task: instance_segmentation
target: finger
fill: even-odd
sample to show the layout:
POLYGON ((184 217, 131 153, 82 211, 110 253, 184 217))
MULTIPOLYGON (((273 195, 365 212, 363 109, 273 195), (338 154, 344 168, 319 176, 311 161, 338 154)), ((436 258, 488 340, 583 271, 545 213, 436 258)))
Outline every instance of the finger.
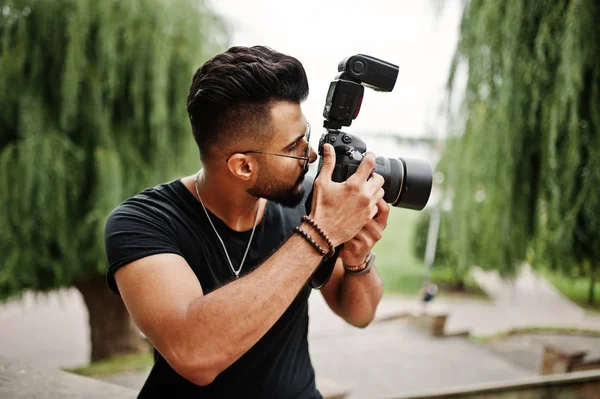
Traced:
POLYGON ((359 184, 365 182, 370 176, 375 166, 375 162, 376 158, 375 153, 367 152, 356 171, 348 180, 356 180, 359 184))
POLYGON ((372 205, 377 205, 383 198, 385 195, 385 193, 383 189, 382 188, 378 188, 374 195, 372 203, 374 204, 372 205))
POLYGON ((374 219, 385 227, 386 225, 387 227, 387 220, 389 215, 390 209, 390 208, 389 204, 382 199, 377 202, 376 206, 377 206, 378 210, 377 214, 374 219))
POLYGON ((378 202, 382 199, 385 194, 386 193, 382 190, 384 189, 379 188, 373 195, 370 202, 370 206, 377 206, 378 202))
POLYGON ((383 226, 377 221, 374 218, 371 222, 364 226, 363 230, 361 230, 368 238, 368 242, 372 245, 381 240, 383 232, 385 226, 383 226))
POLYGON ((377 204, 371 207, 370 219, 373 219, 377 214, 379 210, 377 204))
POLYGON ((325 181, 331 181, 332 175, 334 171, 336 159, 335 151, 333 147, 329 144, 324 144, 323 149, 323 159, 320 172, 319 174, 319 178, 325 181))
POLYGON ((373 191, 370 192, 376 193, 381 187, 382 187, 385 182, 384 178, 380 175, 374 172, 372 172, 371 176, 367 183, 368 189, 373 191))
POLYGON ((370 242, 369 235, 366 229, 363 227, 352 239, 344 244, 344 249, 351 253, 359 252, 363 250, 364 247, 368 246, 369 242, 370 242))

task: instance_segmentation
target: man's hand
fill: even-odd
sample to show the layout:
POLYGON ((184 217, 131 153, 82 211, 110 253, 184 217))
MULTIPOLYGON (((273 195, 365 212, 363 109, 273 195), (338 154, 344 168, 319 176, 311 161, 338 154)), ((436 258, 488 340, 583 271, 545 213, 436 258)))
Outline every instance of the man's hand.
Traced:
POLYGON ((390 206, 381 198, 377 203, 377 213, 375 217, 361 229, 355 237, 345 243, 340 253, 340 257, 345 265, 350 266, 357 266, 363 264, 366 258, 371 251, 374 245, 382 238, 382 234, 387 225, 387 221, 389 214, 390 206))
POLYGON ((333 146, 325 144, 323 149, 324 153, 320 174, 315 181, 313 194, 311 218, 326 231, 334 247, 348 241, 359 233, 366 225, 370 223, 378 211, 378 204, 384 195, 383 185, 384 181, 382 176, 372 173, 376 158, 373 153, 366 153, 355 173, 342 183, 332 182, 332 176, 335 166, 335 152, 333 146))

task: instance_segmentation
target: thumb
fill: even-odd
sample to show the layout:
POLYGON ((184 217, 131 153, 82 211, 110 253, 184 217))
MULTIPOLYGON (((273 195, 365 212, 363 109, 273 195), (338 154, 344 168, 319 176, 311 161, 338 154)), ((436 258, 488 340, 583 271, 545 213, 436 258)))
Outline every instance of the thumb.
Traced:
POLYGON ((335 163, 336 159, 335 151, 332 145, 328 144, 324 144, 323 149, 323 156, 320 174, 325 179, 330 181, 335 167, 335 163))

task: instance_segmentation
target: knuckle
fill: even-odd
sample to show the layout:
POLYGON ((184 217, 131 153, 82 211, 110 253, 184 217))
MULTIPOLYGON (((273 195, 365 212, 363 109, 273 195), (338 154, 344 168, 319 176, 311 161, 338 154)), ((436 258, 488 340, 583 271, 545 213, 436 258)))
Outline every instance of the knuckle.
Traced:
POLYGON ((360 249, 358 245, 353 245, 349 252, 350 252, 351 255, 355 256, 360 253, 360 249))
POLYGON ((376 175, 377 182, 381 187, 385 183, 385 179, 383 178, 384 177, 378 174, 374 174, 376 175))
POLYGON ((349 180, 346 182, 348 190, 352 193, 356 193, 360 191, 360 186, 357 181, 351 180, 349 180))
POLYGON ((389 214, 391 208, 387 202, 383 202, 381 211, 387 215, 388 214, 389 214))
POLYGON ((371 204, 371 196, 365 193, 364 193, 360 196, 359 201, 359 203, 367 209, 368 209, 370 204, 371 204))
POLYGON ((374 153, 370 151, 367 151, 365 154, 364 158, 362 159, 367 160, 370 162, 375 162, 375 159, 376 157, 374 153))

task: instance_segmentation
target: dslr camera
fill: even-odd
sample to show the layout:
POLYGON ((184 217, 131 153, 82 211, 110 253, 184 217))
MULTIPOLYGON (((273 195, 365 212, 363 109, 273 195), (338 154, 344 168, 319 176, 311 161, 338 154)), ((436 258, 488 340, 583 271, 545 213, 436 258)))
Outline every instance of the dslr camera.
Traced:
MULTIPOLYGON (((343 59, 338 66, 338 74, 329 87, 323 112, 325 133, 320 138, 318 152, 322 159, 324 143, 329 143, 335 148, 336 162, 332 180, 338 182, 343 182, 356 171, 367 150, 367 144, 358 137, 339 130, 344 126, 348 127, 359 114, 365 86, 381 92, 391 92, 395 85, 399 70, 398 66, 370 56, 359 54, 343 59)), ((393 158, 377 157, 374 172, 380 174, 384 179, 384 200, 393 206, 418 210, 422 210, 428 202, 432 185, 432 171, 430 165, 423 160, 404 158, 393 158)))
MULTIPOLYGON (((384 92, 391 92, 395 85, 399 70, 398 66, 368 55, 358 54, 342 60, 338 66, 338 74, 329 86, 323 113, 325 133, 320 138, 318 148, 320 159, 317 175, 320 173, 323 159, 323 145, 327 143, 332 145, 336 154, 336 163, 332 178, 336 182, 342 182, 348 179, 357 169, 367 150, 366 143, 356 136, 340 130, 344 126, 349 127, 354 119, 358 116, 362 102, 365 87, 384 92)), ((428 202, 432 186, 432 170, 429 164, 423 160, 404 158, 388 158, 377 156, 374 172, 380 174, 384 179, 384 200, 393 206, 418 210, 422 210, 428 202)), ((319 289, 329 280, 341 247, 338 247, 334 256, 323 261, 310 278, 309 283, 314 289, 319 289)), ((312 198, 312 191, 306 203, 306 209, 309 214, 312 198)))

